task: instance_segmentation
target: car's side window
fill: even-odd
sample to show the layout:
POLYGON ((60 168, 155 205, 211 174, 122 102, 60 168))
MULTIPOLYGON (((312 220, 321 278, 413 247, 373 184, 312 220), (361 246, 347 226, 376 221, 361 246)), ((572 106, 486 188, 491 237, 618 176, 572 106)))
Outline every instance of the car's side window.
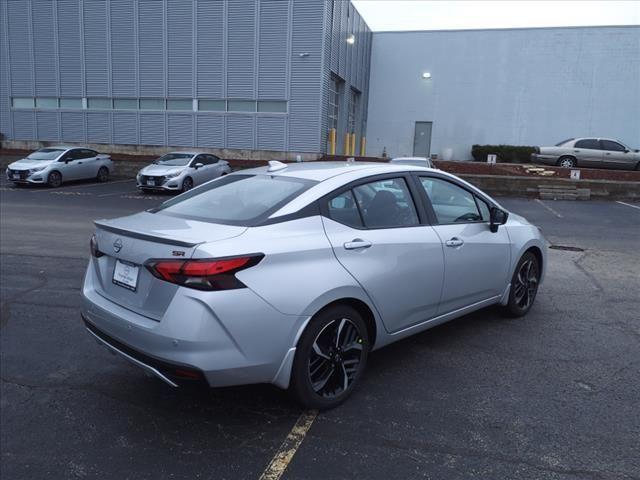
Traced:
POLYGON ((195 169, 195 165, 199 163, 204 164, 202 165, 207 165, 208 163, 206 160, 204 155, 198 155, 190 162, 190 166, 195 169))
POLYGON ((75 158, 83 158, 81 159, 88 158, 92 158, 98 155, 97 154, 96 152, 88 149, 82 149, 81 151, 80 149, 78 156, 75 158))
POLYGON ((476 201, 479 208, 482 219, 482 221, 486 222, 490 221, 490 208, 488 204, 483 200, 480 197, 476 196, 476 201))
POLYGON ((612 151, 619 151, 623 152, 627 149, 622 145, 616 142, 608 140, 601 140, 603 150, 612 151))
POLYGON ((69 151, 63 155, 60 160, 62 162, 71 161, 75 160, 79 158, 79 151, 78 149, 74 149, 69 151))
POLYGON ((598 150, 600 149, 600 145, 597 139, 583 139, 575 142, 574 148, 578 148, 589 149, 598 150))
POLYGON ((401 178, 393 178, 370 182, 353 188, 356 201, 366 228, 381 228, 411 226, 419 224, 416 208, 405 180, 401 178))
POLYGON ((428 177, 420 177, 421 184, 429 198, 439 224, 469 223, 483 221, 483 216, 480 211, 472 193, 450 182, 438 178, 428 177))
POLYGON ((338 222, 352 227, 359 228, 363 227, 361 216, 354 198, 352 191, 348 190, 332 198, 328 202, 328 212, 330 218, 338 222))
POLYGON ((211 164, 216 164, 219 162, 220 158, 214 155, 207 155, 208 159, 209 159, 211 164))

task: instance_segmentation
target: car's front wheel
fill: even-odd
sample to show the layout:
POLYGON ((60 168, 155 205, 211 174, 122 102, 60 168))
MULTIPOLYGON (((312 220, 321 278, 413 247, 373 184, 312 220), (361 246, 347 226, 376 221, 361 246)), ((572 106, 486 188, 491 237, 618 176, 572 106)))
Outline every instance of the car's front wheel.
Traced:
POLYGON ((55 188, 59 187, 62 183, 62 176, 59 172, 55 171, 54 171, 50 173, 48 177, 47 184, 50 187, 55 188))
POLYGON ((558 166, 565 168, 571 168, 575 167, 577 163, 575 158, 568 156, 562 156, 558 161, 558 166))
POLYGON ((537 294, 541 274, 539 261, 535 254, 529 251, 522 256, 518 263, 512 278, 508 302, 504 309, 506 314, 513 317, 520 317, 524 315, 531 309, 537 294))
POLYGON ((182 191, 185 192, 193 188, 194 184, 193 185, 193 180, 191 177, 187 177, 183 180, 182 187, 182 191))
POLYGON ((336 305, 320 312, 312 319, 302 335, 297 347, 292 373, 290 389, 297 399, 307 408, 324 410, 336 407, 349 397, 359 382, 365 369, 370 346, 366 325, 358 312, 347 305, 336 305))

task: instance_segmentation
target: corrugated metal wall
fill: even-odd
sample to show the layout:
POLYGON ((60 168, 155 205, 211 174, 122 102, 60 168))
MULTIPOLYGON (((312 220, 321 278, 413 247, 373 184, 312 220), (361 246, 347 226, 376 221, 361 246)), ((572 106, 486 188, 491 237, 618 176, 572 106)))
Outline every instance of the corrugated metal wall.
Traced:
POLYGON ((362 90, 368 74, 368 58, 363 57, 368 30, 349 2, 334 0, 136 0, 2 0, 0 42, 0 131, 6 139, 205 147, 320 153, 326 144, 326 110, 329 70, 333 71, 362 90), (194 112, 92 109, 92 98, 117 99, 273 100, 287 102, 287 112, 194 112), (12 97, 88 98, 81 109, 60 108, 52 110, 11 108, 12 97), (347 49, 345 34, 364 31, 363 39, 347 49))

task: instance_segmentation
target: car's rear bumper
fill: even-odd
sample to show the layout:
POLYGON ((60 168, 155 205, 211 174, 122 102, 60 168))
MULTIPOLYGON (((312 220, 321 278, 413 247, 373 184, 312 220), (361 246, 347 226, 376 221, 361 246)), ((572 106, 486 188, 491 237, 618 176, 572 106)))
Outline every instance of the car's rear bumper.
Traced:
POLYGON ((256 383, 272 383, 283 388, 288 386, 292 356, 298 333, 309 318, 282 314, 247 288, 218 292, 205 292, 184 288, 178 289, 161 320, 157 321, 134 312, 102 296, 96 289, 100 287, 90 264, 82 293, 82 316, 90 332, 114 351, 168 383, 200 379, 210 386, 225 386, 256 383), (185 379, 179 371, 189 371, 185 379))

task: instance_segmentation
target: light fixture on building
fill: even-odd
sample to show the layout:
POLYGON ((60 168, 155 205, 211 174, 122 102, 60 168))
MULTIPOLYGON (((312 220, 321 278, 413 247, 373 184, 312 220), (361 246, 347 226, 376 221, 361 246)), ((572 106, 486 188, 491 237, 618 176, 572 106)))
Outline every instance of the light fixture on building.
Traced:
POLYGON ((422 73, 422 78, 426 80, 432 79, 431 78, 432 76, 430 72, 426 72, 422 73))
POLYGON ((347 43, 353 45, 355 42, 355 36, 354 34, 350 34, 346 39, 347 43))

